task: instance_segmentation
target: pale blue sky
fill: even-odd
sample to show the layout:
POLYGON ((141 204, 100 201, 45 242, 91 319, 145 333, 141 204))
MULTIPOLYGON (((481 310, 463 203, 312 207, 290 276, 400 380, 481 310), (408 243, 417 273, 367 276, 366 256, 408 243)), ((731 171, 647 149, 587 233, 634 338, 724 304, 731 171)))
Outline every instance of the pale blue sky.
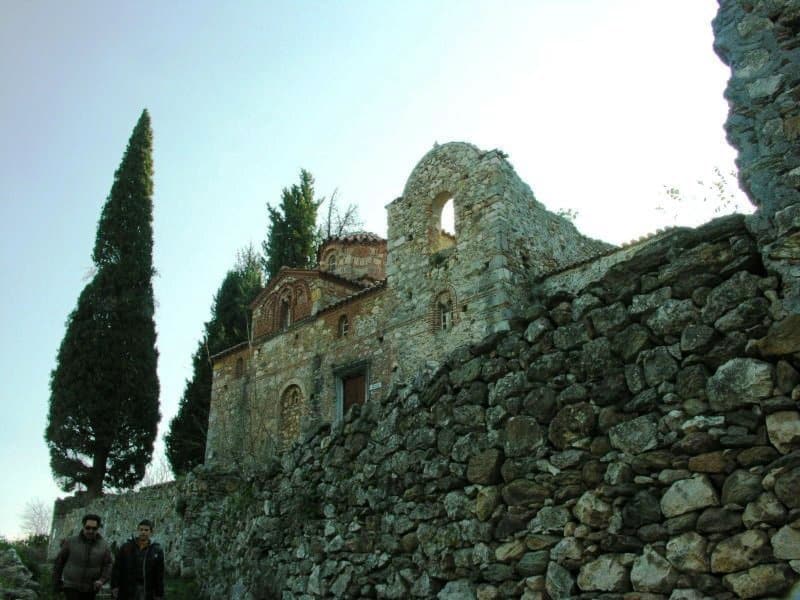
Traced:
MULTIPOLYGON (((0 9, 0 215, 3 294, 0 318, 3 426, 0 438, 0 535, 17 536, 21 512, 32 497, 51 502, 57 495, 43 438, 49 393, 48 380, 68 315, 86 281, 97 220, 133 126, 145 106, 151 113, 155 139, 155 283, 162 412, 159 440, 174 415, 212 297, 240 247, 264 239, 267 202, 278 202, 281 188, 294 182, 301 166, 316 175, 318 192, 358 204, 367 228, 385 236, 385 205, 401 193, 407 175, 433 143, 464 139, 486 149, 501 148, 541 202, 552 209, 567 207, 579 210, 577 226, 590 235, 618 243, 674 223, 673 210, 655 210, 664 200, 661 186, 709 176, 713 167, 734 168, 722 127, 727 109, 722 93, 729 73, 711 50, 715 0, 620 0, 245 2, 72 2, 7 0, 0 9)), ((696 224, 712 215, 698 202, 677 221, 696 224)))

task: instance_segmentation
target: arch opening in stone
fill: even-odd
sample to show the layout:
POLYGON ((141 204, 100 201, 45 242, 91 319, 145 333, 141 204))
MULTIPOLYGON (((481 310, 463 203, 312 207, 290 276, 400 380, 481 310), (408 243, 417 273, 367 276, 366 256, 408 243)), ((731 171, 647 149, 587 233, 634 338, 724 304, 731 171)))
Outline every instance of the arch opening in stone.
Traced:
POLYGON ((434 198, 431 208, 431 221, 429 229, 429 238, 431 242, 431 251, 436 252, 454 246, 456 242, 456 221, 455 206, 453 195, 449 192, 442 192, 434 198))
POLYGON ((281 397, 280 404, 280 419, 281 423, 280 432, 280 438, 282 446, 286 447, 299 436, 303 404, 303 394, 298 385, 291 385, 284 390, 281 397))
POLYGON ((291 305, 289 299, 285 298, 281 300, 280 307, 280 328, 283 330, 287 329, 291 323, 292 317, 291 305))

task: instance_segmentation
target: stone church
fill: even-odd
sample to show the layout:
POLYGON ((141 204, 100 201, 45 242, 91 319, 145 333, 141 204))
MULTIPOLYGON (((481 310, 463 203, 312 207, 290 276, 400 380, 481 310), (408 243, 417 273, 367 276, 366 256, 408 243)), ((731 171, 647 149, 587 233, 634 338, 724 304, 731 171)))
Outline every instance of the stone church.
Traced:
POLYGON ((281 269, 252 304, 252 339, 215 356, 206 463, 243 457, 257 458, 264 451, 285 449, 306 429, 339 421, 352 405, 383 395, 424 366, 433 367, 455 348, 482 340, 488 333, 507 330, 526 302, 531 280, 590 258, 606 250, 609 246, 581 235, 569 221, 544 209, 499 150, 483 151, 469 144, 457 142, 436 146, 421 159, 409 177, 401 196, 388 204, 388 241, 368 232, 327 240, 319 249, 317 269, 281 269), (442 230, 442 210, 452 202, 455 234, 442 230))

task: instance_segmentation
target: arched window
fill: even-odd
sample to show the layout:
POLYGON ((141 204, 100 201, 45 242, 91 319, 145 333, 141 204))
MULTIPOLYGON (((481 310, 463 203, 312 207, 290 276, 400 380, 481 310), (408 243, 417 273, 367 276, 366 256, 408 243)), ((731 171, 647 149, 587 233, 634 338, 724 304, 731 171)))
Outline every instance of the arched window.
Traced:
POLYGON ((237 377, 241 377, 244 373, 244 364, 243 357, 242 359, 241 357, 237 359, 235 369, 235 376, 237 377))
POLYGON ((335 251, 329 254, 327 261, 327 270, 330 272, 335 272, 337 267, 337 257, 335 251))
POLYGON ((431 206, 431 222, 429 226, 429 237, 431 244, 431 251, 436 252, 454 246, 456 241, 455 207, 452 193, 444 192, 435 197, 431 206))
POLYGON ((432 321, 434 331, 441 331, 451 329, 455 321, 455 314, 454 309, 455 303, 451 292, 446 291, 439 294, 435 300, 432 309, 433 310, 432 321))
POLYGON ((440 231, 453 237, 455 237, 455 224, 454 205, 453 198, 449 197, 442 207, 439 217, 439 225, 440 231))
POLYGON ((438 303, 439 327, 442 330, 450 329, 453 324, 453 307, 452 302, 448 299, 443 299, 438 303))
POLYGON ((286 447, 299 436, 302 415, 304 411, 303 402, 303 393, 297 385, 290 385, 282 394, 280 402, 280 438, 283 446, 286 447))
POLYGON ((337 327, 339 337, 344 337, 348 335, 349 331, 349 321, 347 315, 341 315, 338 321, 338 329, 337 327))
POLYGON ((283 330, 287 329, 292 322, 291 307, 290 303, 288 299, 285 298, 281 300, 280 307, 280 328, 283 330))

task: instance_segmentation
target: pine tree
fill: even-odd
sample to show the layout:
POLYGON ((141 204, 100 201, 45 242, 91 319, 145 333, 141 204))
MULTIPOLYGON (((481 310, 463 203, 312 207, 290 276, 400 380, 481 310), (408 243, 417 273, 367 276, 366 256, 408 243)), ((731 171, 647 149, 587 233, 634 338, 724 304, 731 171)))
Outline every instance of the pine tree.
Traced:
POLYGON ((258 256, 251 246, 239 254, 235 268, 228 272, 214 298, 211 320, 205 323, 205 333, 192 358, 193 372, 191 380, 187 381, 179 406, 178 412, 171 422, 169 432, 166 437, 167 457, 175 474, 179 475, 187 472, 204 461, 208 420, 211 394, 212 376, 211 356, 250 338, 249 304, 263 288, 258 256))
POLYGON ((149 113, 144 110, 131 136, 100 217, 92 257, 96 273, 80 294, 76 307, 67 320, 66 332, 58 352, 56 366, 51 375, 49 412, 45 438, 50 452, 52 473, 62 489, 69 492, 84 485, 90 497, 101 495, 104 488, 126 489, 140 481, 151 458, 159 420, 156 336, 154 318, 152 246, 153 144, 149 113))
POLYGON ((281 205, 278 210, 268 205, 270 223, 268 236, 262 245, 264 256, 263 266, 268 279, 274 277, 282 266, 301 268, 308 268, 314 263, 317 242, 316 225, 317 210, 320 204, 314 198, 314 179, 308 171, 300 170, 300 183, 283 189, 281 205))

